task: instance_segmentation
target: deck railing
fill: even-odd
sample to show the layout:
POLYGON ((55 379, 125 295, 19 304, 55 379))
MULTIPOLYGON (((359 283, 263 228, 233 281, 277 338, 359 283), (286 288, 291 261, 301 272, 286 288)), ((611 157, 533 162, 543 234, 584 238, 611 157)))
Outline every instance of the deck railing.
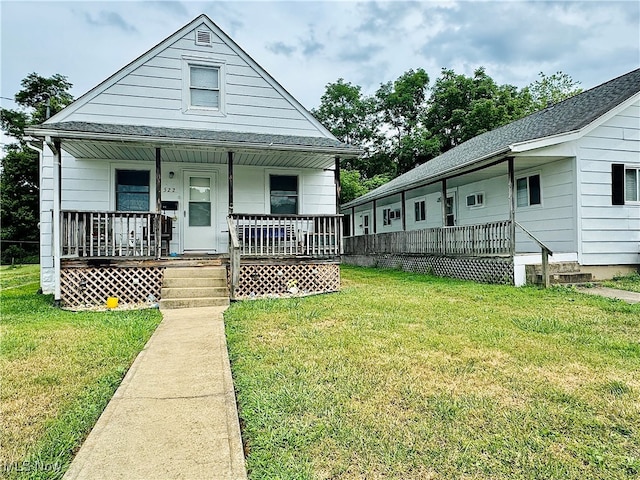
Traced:
POLYGON ((447 255, 458 256, 505 256, 511 254, 511 229, 509 220, 474 225, 432 228, 408 231, 391 232, 349 237, 344 238, 344 254, 357 254, 400 253, 447 255))
POLYGON ((234 214, 228 218, 234 227, 239 246, 239 252, 241 256, 287 256, 332 257, 339 256, 342 252, 342 215, 268 215, 234 214))
POLYGON ((74 258, 83 257, 119 257, 123 256, 146 257, 160 257, 162 240, 168 241, 171 237, 171 219, 154 212, 126 212, 70 211, 66 210, 61 212, 61 224, 60 228, 62 256, 74 258))

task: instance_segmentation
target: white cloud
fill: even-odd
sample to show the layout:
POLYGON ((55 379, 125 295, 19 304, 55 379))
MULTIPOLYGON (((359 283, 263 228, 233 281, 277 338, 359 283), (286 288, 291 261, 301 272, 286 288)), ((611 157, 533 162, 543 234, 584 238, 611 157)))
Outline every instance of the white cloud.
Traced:
POLYGON ((207 14, 214 21, 306 107, 316 107, 327 83, 341 78, 363 87, 365 93, 373 93, 381 83, 394 80, 408 69, 424 68, 434 82, 443 66, 468 75, 481 65, 498 82, 523 86, 535 80, 539 71, 550 74, 561 69, 588 88, 640 66, 640 5, 636 2, 585 1, 441 2, 359 2, 313 1, 286 2, 273 0, 248 2, 49 2, 2 2, 1 20, 2 60, 2 97, 11 97, 20 87, 20 80, 33 70, 43 75, 64 74, 75 85, 73 93, 76 97, 87 91, 168 36, 201 13, 207 14))

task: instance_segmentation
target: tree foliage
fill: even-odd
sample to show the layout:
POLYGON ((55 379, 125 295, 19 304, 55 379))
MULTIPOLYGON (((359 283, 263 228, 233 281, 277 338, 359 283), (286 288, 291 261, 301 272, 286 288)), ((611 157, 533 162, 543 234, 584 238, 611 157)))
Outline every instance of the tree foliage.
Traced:
MULTIPOLYGON (((42 123, 47 117, 47 110, 52 116, 74 100, 68 91, 72 86, 64 76, 57 74, 47 78, 31 72, 21 83, 22 88, 15 96, 15 101, 23 110, 0 109, 0 125, 6 134, 16 139, 16 143, 5 146, 5 154, 2 159, 2 169, 0 173, 0 202, 2 229, 0 238, 16 242, 37 241, 39 236, 38 227, 39 196, 38 153, 27 146, 24 131, 30 125, 42 123)), ((11 250, 16 255, 25 254, 15 247, 11 250)))
POLYGON ((550 76, 540 73, 540 78, 521 90, 510 84, 498 85, 481 66, 470 76, 458 74, 453 69, 442 69, 439 76, 431 86, 429 76, 423 69, 409 70, 395 80, 381 84, 372 97, 364 95, 360 86, 352 84, 341 78, 335 83, 327 84, 319 109, 313 113, 340 140, 362 147, 365 154, 356 159, 345 159, 343 174, 343 202, 368 192, 372 187, 371 180, 391 179, 478 135, 537 111, 581 92, 576 81, 566 74, 558 72, 550 76))
POLYGON ((546 75, 542 72, 538 73, 540 78, 529 85, 527 89, 531 96, 530 112, 538 111, 578 94, 583 90, 577 86, 581 83, 572 79, 568 74, 559 71, 549 76, 546 75))

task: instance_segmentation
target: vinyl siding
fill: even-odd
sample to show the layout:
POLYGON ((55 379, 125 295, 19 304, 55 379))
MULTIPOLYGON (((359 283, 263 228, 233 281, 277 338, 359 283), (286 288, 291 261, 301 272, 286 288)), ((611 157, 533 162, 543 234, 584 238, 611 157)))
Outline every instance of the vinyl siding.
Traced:
POLYGON ((580 190, 579 205, 580 212, 581 236, 580 263, 587 265, 636 264, 640 263, 640 204, 612 205, 611 192, 611 164, 616 163, 640 167, 640 101, 638 101, 590 132, 578 141, 580 190))
MULTIPOLYGON (((555 252, 575 252, 577 248, 576 233, 574 162, 571 157, 542 165, 538 168, 527 170, 516 170, 516 178, 540 173, 541 183, 542 205, 516 208, 516 220, 547 245, 555 252)), ((505 220, 509 217, 507 174, 489 179, 470 183, 447 189, 447 195, 455 195, 455 207, 456 225, 470 225, 505 220), (484 206, 476 208, 466 207, 466 195, 479 192, 484 194, 484 206)), ((442 226, 442 207, 439 201, 441 195, 438 184, 408 191, 405 197, 407 230, 438 227, 442 226), (414 202, 422 199, 426 200, 426 221, 415 223, 414 218, 414 202)), ((396 231, 402 230, 402 220, 394 219, 390 225, 384 227, 382 210, 386 208, 396 209, 401 207, 401 198, 399 194, 378 201, 376 205, 377 225, 377 233, 396 231)), ((516 251, 521 252, 536 252, 540 249, 526 234, 516 231, 516 251)), ((364 234, 358 226, 360 216, 356 208, 356 235, 364 234)), ((372 203, 367 203, 366 208, 372 208, 372 203)))
POLYGON ((195 128, 258 133, 311 136, 326 136, 302 112, 256 70, 212 32, 214 42, 212 46, 195 45, 193 30, 169 45, 72 113, 66 120, 181 128, 195 128), (183 67, 190 57, 221 66, 222 76, 223 113, 198 110, 185 110, 183 95, 189 91, 183 89, 185 72, 183 67))

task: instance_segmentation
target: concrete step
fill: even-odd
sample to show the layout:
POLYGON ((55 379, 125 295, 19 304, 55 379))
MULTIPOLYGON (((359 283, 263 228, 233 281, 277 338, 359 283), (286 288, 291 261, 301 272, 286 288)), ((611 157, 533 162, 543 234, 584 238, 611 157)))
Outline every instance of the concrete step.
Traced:
POLYGON ((171 278, 226 278, 226 267, 171 267, 165 268, 164 275, 164 279, 171 278))
POLYGON ((227 285, 227 274, 226 267, 170 267, 165 269, 160 304, 160 309, 171 309, 212 306, 223 306, 229 304, 229 295, 227 285))
POLYGON ((189 308, 213 306, 222 306, 229 305, 229 297, 206 297, 204 298, 180 298, 162 299, 160 302, 160 309, 170 309, 189 308))
POLYGON ((196 288, 201 287, 227 287, 227 281, 226 277, 222 278, 185 278, 181 277, 179 278, 164 278, 163 283, 163 288, 187 288, 192 287, 196 288))
POLYGON ((162 299, 198 298, 209 297, 228 297, 228 292, 226 286, 222 287, 175 287, 165 288, 163 285, 162 292, 162 299))
MULTIPOLYGON (((575 284, 593 282, 593 276, 591 273, 575 272, 569 273, 550 273, 550 284, 575 284)), ((539 284, 543 283, 542 282, 542 275, 538 275, 537 278, 539 284)))

